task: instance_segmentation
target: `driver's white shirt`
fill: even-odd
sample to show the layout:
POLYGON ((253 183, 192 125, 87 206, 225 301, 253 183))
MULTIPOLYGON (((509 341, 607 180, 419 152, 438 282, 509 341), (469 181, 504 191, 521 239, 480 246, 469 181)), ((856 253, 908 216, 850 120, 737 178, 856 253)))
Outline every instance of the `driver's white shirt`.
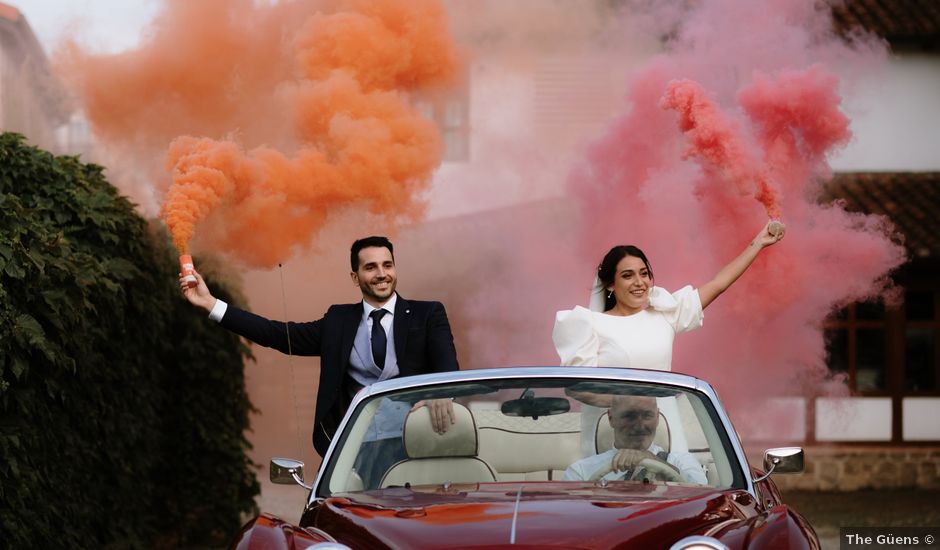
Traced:
MULTIPOLYGON (((614 448, 606 452, 579 460, 568 467, 563 476, 563 480, 590 480, 592 474, 602 468, 609 465, 619 449, 614 448)), ((701 465, 692 454, 685 452, 668 453, 666 462, 676 467, 684 481, 703 485, 707 485, 707 478, 701 465)), ((612 471, 600 478, 607 480, 623 479, 624 471, 612 471)), ((647 450, 655 456, 664 450, 653 442, 647 450)))

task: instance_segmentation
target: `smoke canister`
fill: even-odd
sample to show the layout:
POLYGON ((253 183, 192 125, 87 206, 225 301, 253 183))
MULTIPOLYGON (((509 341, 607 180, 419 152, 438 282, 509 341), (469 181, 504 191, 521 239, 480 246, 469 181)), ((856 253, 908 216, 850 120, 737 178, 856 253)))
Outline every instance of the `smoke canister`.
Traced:
POLYGON ((195 274, 193 261, 191 255, 185 254, 179 256, 179 261, 181 272, 183 278, 182 280, 190 287, 194 287, 198 284, 195 274))
POLYGON ((785 229, 785 224, 781 221, 776 219, 772 219, 768 226, 768 232, 772 235, 776 237, 780 237, 784 233, 785 229))

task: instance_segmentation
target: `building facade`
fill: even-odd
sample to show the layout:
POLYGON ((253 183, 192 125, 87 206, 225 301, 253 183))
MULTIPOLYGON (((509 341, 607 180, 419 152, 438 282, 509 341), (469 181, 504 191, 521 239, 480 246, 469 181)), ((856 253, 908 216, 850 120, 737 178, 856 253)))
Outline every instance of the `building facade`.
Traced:
POLYGON ((0 2, 0 130, 20 133, 26 136, 29 142, 43 149, 55 152, 63 152, 62 129, 69 122, 71 114, 67 106, 65 89, 52 73, 45 53, 27 21, 19 11, 13 6, 0 2))

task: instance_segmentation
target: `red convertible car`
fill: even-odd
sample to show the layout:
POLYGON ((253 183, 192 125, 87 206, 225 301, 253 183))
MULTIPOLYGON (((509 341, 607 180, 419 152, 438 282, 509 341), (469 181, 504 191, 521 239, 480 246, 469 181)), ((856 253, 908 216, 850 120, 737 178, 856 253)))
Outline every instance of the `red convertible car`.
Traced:
POLYGON ((311 486, 305 484, 302 463, 287 459, 271 460, 271 481, 303 485, 311 491, 298 526, 263 513, 243 528, 232 549, 486 548, 671 549, 819 548, 818 538, 806 520, 783 502, 768 474, 802 471, 803 450, 792 447, 766 450, 763 474, 749 466, 738 438, 711 385, 699 379, 677 373, 623 369, 519 367, 416 376, 377 383, 361 391, 354 399, 311 486))

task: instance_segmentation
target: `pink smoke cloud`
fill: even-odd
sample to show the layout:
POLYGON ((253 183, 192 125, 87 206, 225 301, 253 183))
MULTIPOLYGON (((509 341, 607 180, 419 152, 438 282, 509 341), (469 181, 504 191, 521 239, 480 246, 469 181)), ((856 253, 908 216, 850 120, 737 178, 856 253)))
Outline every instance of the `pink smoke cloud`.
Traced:
POLYGON ((745 275, 707 310, 704 329, 678 338, 673 368, 712 380, 732 406, 742 407, 772 395, 821 391, 819 384, 828 379, 821 323, 832 310, 856 300, 893 295, 894 290, 886 276, 905 261, 904 250, 891 240, 892 226, 880 217, 846 213, 839 205, 817 204, 822 184, 832 174, 826 158, 850 140, 849 119, 841 111, 840 81, 835 72, 851 73, 846 67, 876 66, 884 57, 876 48, 844 43, 829 34, 829 17, 812 2, 796 0, 756 3, 722 0, 699 3, 684 15, 666 52, 634 76, 628 96, 629 112, 613 122, 605 135, 592 144, 569 180, 569 191, 593 223, 582 228, 580 238, 585 262, 597 262, 610 244, 633 243, 647 251, 660 285, 673 289, 688 283, 701 285, 742 249, 770 215, 780 215, 788 226, 785 240, 764 252, 745 275))

